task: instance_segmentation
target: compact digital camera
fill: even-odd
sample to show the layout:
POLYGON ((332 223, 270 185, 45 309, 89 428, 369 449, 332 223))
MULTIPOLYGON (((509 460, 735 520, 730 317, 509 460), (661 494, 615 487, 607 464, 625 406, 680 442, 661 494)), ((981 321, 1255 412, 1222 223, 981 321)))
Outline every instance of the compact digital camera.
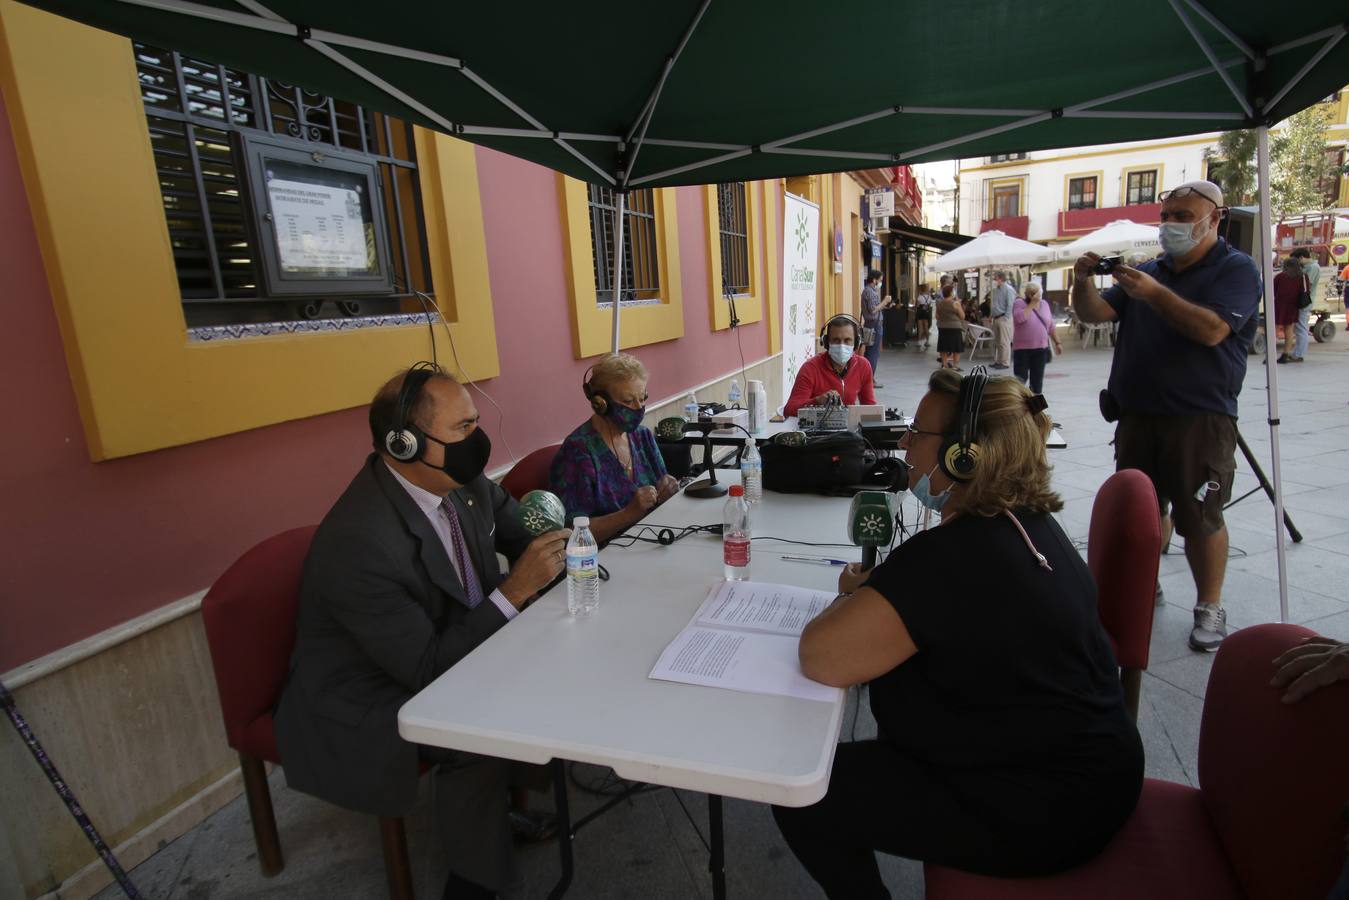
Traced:
POLYGON ((1112 273, 1116 267, 1122 263, 1122 257, 1117 256, 1111 257, 1101 257, 1093 269, 1093 272, 1100 274, 1107 275, 1112 273))

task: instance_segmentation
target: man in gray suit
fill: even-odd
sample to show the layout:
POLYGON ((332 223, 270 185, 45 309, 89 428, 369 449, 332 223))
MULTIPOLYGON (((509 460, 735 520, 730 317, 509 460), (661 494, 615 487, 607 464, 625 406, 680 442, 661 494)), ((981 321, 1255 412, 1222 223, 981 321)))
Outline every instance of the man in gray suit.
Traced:
POLYGON ((302 574, 296 640, 289 677, 274 718, 279 750, 289 786, 353 810, 386 817, 404 817, 414 805, 421 762, 436 764, 436 817, 451 871, 446 896, 490 897, 514 881, 514 861, 506 801, 511 764, 506 761, 407 743, 397 733, 396 712, 410 698, 498 630, 562 571, 568 530, 558 530, 532 540, 519 522, 515 499, 483 474, 491 447, 467 390, 432 366, 420 364, 382 386, 368 413, 375 450, 318 528, 302 574), (499 550, 512 564, 503 578, 495 555, 499 550))

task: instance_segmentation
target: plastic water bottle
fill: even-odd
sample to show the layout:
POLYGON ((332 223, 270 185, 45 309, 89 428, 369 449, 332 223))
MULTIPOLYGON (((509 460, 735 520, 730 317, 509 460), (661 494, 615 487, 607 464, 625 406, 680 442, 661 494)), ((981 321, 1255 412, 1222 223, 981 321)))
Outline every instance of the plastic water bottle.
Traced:
POLYGON ((568 612, 574 616, 586 616, 593 612, 598 605, 599 579, 597 556, 598 546, 589 528, 589 517, 577 516, 573 522, 573 530, 566 547, 566 561, 568 612))
POLYGON ((693 392, 689 392, 688 397, 683 409, 684 418, 686 422, 697 422, 699 415, 699 407, 693 392))
POLYGON ((757 448, 757 442, 746 438, 744 451, 741 458, 741 479, 744 490, 744 498, 747 503, 758 503, 762 498, 762 481, 763 473, 761 456, 757 448))
POLYGON ((738 380, 734 379, 730 382, 728 397, 728 405, 733 408, 739 406, 741 398, 741 389, 738 380))
POLYGON ((743 485, 732 485, 729 490, 730 497, 724 507, 723 520, 723 540, 724 576, 726 580, 747 580, 750 575, 750 547, 751 541, 749 505, 745 502, 743 485))
POLYGON ((761 380, 749 380, 748 386, 749 429, 751 433, 758 434, 763 432, 767 425, 767 398, 766 391, 761 380))

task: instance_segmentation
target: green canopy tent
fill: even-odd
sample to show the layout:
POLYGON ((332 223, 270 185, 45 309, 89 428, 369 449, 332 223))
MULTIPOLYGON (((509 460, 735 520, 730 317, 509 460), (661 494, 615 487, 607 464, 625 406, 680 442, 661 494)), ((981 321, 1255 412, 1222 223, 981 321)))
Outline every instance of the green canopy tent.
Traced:
MULTIPOLYGON (((652 5, 610 0, 568 4, 534 2, 433 4, 394 0, 375 5, 355 0, 26 0, 32 5, 115 33, 346 98, 615 190, 613 347, 619 347, 624 206, 629 189, 779 177, 1010 152, 1172 136, 1240 127, 1259 129, 1262 235, 1268 235, 1268 126, 1329 95, 1349 79, 1349 46, 1344 7, 1331 3, 1289 11, 1257 0, 1141 0, 1127 7, 1095 0, 1042 0, 1032 3, 925 0, 847 8, 805 0, 672 0, 652 5), (937 65, 933 60, 955 26, 981 65, 937 65), (1059 48, 1052 57, 1021 65, 1015 52, 1032 45, 1059 48)), ((1268 363, 1276 523, 1282 523, 1276 372, 1268 363)), ((1288 616, 1281 527, 1278 548, 1282 619, 1288 616)), ((1272 260, 1265 250, 1266 284, 1272 283, 1272 260)))

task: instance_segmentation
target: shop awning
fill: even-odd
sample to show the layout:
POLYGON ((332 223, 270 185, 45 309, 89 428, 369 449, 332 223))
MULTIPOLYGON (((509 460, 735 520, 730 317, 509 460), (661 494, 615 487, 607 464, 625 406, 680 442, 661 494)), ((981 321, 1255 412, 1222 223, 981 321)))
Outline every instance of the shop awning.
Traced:
POLYGON ((917 244, 943 253, 948 252, 972 240, 972 236, 914 226, 897 217, 891 217, 889 231, 891 235, 898 235, 908 243, 917 244))

